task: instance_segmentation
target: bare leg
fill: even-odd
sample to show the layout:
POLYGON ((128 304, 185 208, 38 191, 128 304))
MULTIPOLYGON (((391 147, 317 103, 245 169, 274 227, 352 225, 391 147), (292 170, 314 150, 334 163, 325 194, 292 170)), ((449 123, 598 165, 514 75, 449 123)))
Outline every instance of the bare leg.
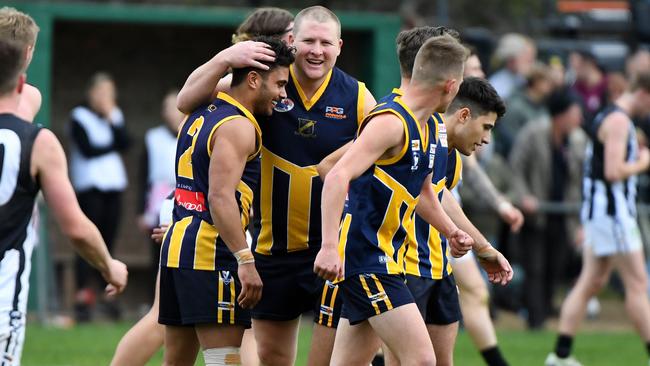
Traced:
POLYGON ((617 255, 613 257, 614 266, 618 271, 621 276, 625 289, 625 304, 626 310, 637 332, 645 343, 650 342, 650 304, 647 293, 648 280, 644 262, 644 256, 642 251, 635 251, 635 252, 617 255))
POLYGON ((117 347, 111 363, 112 366, 144 366, 158 350, 162 347, 164 339, 164 326, 158 323, 159 297, 159 285, 160 277, 158 273, 156 285, 154 301, 152 306, 148 313, 143 316, 122 338, 117 347))
POLYGON ((290 366, 294 365, 297 351, 297 339, 299 324, 299 318, 288 321, 277 321, 253 319, 253 329, 257 346, 257 350, 261 365, 266 366, 290 366))
POLYGON ((347 319, 341 318, 337 330, 332 356, 331 365, 336 366, 367 366, 371 361, 380 345, 379 339, 371 327, 368 321, 351 326, 347 319))
POLYGON ((559 334, 574 335, 585 316, 587 303, 591 297, 597 294, 608 281, 612 268, 612 262, 610 257, 596 257, 590 247, 585 246, 583 253, 583 266, 577 282, 567 297, 562 305, 559 326, 559 334))
POLYGON ((310 352, 308 358, 307 366, 329 366, 335 340, 336 328, 331 328, 315 323, 314 322, 312 337, 310 352))
POLYGON ((165 350, 163 364, 165 366, 193 366, 195 362, 197 353, 199 349, 199 343, 197 340, 195 329, 191 327, 173 326, 165 325, 165 350))
POLYGON ((453 366, 453 352, 459 325, 460 323, 456 322, 448 325, 427 325, 427 329, 435 351, 436 360, 438 366, 453 366))
POLYGON ((254 334, 252 328, 244 331, 240 353, 241 353, 242 366, 259 366, 260 362, 257 353, 257 347, 254 334))
POLYGON ((478 350, 483 350, 497 345, 497 339, 493 323, 489 314, 489 295, 487 286, 481 275, 477 265, 475 261, 469 259, 452 261, 453 273, 460 290, 459 297, 464 326, 468 332, 473 342, 478 350))

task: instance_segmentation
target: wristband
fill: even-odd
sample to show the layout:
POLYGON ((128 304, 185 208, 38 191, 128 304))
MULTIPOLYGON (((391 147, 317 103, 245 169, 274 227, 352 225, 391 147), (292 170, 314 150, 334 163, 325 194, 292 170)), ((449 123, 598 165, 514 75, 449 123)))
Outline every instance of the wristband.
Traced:
POLYGON ((251 248, 246 248, 234 253, 233 254, 237 261, 238 265, 244 264, 253 263, 255 262, 254 257, 250 249, 251 248))

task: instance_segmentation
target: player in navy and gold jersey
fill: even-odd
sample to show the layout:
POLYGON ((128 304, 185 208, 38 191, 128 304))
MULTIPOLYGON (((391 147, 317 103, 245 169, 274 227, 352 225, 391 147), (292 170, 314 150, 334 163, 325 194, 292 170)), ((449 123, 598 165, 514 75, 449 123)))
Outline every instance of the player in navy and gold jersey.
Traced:
MULTIPOLYGON (((254 244, 254 254, 265 289, 261 302, 252 310, 259 355, 262 363, 270 365, 294 365, 296 353, 299 314, 314 308, 316 315, 311 354, 308 361, 310 365, 328 365, 340 308, 339 292, 336 285, 325 283, 313 273, 313 262, 320 245, 320 201, 322 184, 319 180, 316 165, 329 154, 352 140, 363 117, 375 104, 374 99, 363 84, 334 66, 341 47, 340 23, 335 14, 323 7, 315 6, 303 10, 295 18, 293 45, 296 49, 296 61, 292 66, 286 99, 277 105, 271 119, 259 121, 263 134, 261 189, 259 200, 255 200, 256 219, 261 217, 261 231, 254 244)), ((179 96, 179 108, 183 110, 205 97, 205 89, 212 90, 216 81, 225 71, 226 60, 236 56, 224 50, 222 54, 199 68, 191 75, 179 96)), ((266 55, 264 48, 252 48, 249 53, 265 59, 266 55)))
POLYGON ((194 341, 196 335, 202 347, 206 364, 222 364, 239 363, 239 346, 245 328, 250 327, 249 309, 260 300, 262 283, 255 268, 253 255, 247 245, 244 232, 249 220, 249 213, 257 183, 259 164, 257 156, 261 147, 261 132, 254 115, 270 115, 276 102, 286 96, 285 88, 288 78, 288 67, 294 59, 293 52, 284 42, 266 37, 259 39, 275 50, 276 58, 268 71, 251 68, 234 69, 230 94, 220 93, 212 103, 200 107, 187 118, 179 133, 176 162, 176 188, 173 221, 164 238, 161 254, 159 322, 165 325, 166 363, 193 363, 196 356, 194 341))
POLYGON ((331 280, 342 278, 339 285, 343 298, 343 313, 337 333, 332 360, 333 365, 366 365, 374 354, 377 336, 392 349, 403 364, 426 364, 435 362, 435 356, 423 322, 402 277, 404 272, 402 260, 405 240, 416 210, 430 222, 445 232, 459 251, 470 250, 472 240, 456 227, 442 211, 431 184, 436 138, 436 126, 430 123, 430 115, 437 110, 445 110, 458 90, 467 51, 453 37, 443 36, 430 39, 418 52, 413 81, 403 97, 378 106, 364 122, 356 140, 326 177, 323 192, 323 243, 313 268, 323 278, 331 280), (339 243, 337 230, 343 213, 339 243), (391 330, 398 327, 402 330, 399 335, 391 330), (344 211, 346 192, 349 198, 344 211))

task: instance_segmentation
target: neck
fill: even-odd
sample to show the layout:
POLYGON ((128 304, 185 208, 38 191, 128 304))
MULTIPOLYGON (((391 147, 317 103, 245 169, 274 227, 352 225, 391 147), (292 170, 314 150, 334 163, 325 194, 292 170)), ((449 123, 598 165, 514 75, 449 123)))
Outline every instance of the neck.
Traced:
POLYGON ((417 119, 421 126, 424 126, 427 122, 429 118, 436 110, 440 104, 441 96, 440 90, 436 88, 424 88, 412 82, 405 91, 402 100, 411 110, 417 119))
POLYGON ((621 95, 615 102, 616 105, 624 111, 627 115, 632 116, 634 113, 634 97, 632 93, 628 91, 627 91, 621 95))
POLYGON ((322 78, 316 79, 311 79, 306 76, 300 69, 294 66, 293 69, 295 78, 297 82, 307 98, 310 99, 316 92, 325 81, 329 72, 325 74, 322 78))
POLYGON ((411 79, 406 77, 401 77, 399 90, 405 91, 408 87, 410 83, 411 79))
POLYGON ((2 97, 0 97, 0 113, 7 113, 16 114, 17 112, 20 99, 20 94, 15 94, 2 97))
POLYGON ((243 88, 232 88, 228 94, 245 108, 253 114, 254 99, 251 97, 249 92, 243 88))
POLYGON ((456 149, 455 142, 455 128, 457 121, 454 113, 447 113, 447 112, 443 114, 443 121, 445 125, 447 136, 448 150, 450 151, 456 149))

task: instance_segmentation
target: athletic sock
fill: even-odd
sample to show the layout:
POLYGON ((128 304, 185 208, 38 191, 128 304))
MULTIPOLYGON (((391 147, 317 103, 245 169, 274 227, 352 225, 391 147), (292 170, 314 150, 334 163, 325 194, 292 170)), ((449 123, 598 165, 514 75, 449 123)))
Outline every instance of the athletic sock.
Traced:
POLYGON ((568 335, 564 334, 559 334, 557 340, 555 350, 556 355, 560 358, 567 358, 571 353, 573 340, 573 336, 568 335))
POLYGON ((492 366, 508 366, 507 362, 502 355, 498 346, 494 346, 481 351, 482 356, 487 365, 492 366))

